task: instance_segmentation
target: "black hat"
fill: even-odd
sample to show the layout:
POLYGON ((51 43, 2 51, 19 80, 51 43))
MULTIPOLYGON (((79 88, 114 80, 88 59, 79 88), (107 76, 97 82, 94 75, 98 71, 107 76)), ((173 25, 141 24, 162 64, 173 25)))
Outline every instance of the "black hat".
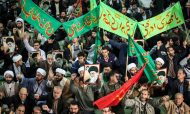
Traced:
POLYGON ((59 58, 63 58, 62 54, 59 53, 55 55, 55 59, 59 58))
POLYGON ((6 43, 10 42, 14 43, 14 40, 11 38, 7 38, 6 41, 6 43))
POLYGON ((88 70, 89 73, 92 71, 98 72, 98 68, 95 66, 91 66, 88 70))

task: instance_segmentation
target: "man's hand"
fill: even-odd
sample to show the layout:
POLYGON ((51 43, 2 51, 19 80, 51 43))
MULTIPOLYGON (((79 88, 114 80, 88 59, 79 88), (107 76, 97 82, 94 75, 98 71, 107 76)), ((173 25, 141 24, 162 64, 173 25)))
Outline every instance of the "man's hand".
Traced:
POLYGON ((109 38, 107 36, 103 36, 104 41, 109 42, 109 38))
POLYGON ((169 97, 170 96, 166 95, 162 97, 161 100, 162 102, 166 102, 169 101, 169 97))
POLYGON ((42 105, 42 109, 48 112, 50 112, 50 110, 48 106, 46 105, 42 105))
POLYGON ((30 36, 29 33, 25 32, 23 34, 23 40, 26 39, 28 40, 30 36))
POLYGON ((157 43, 157 49, 159 50, 162 45, 162 43, 163 42, 159 41, 157 43))
POLYGON ((37 100, 39 100, 40 96, 39 94, 34 94, 34 98, 37 100))
POLYGON ((188 54, 187 58, 190 59, 190 54, 188 54))
POLYGON ((48 76, 48 80, 51 81, 54 79, 54 74, 52 70, 53 69, 49 69, 48 76))
POLYGON ((13 28, 13 34, 16 34, 17 30, 17 28, 13 28))

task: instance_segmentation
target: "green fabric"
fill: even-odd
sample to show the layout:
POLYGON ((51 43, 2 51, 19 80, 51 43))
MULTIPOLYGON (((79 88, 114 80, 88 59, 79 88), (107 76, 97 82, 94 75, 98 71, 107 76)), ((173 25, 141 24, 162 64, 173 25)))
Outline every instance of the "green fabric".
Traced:
POLYGON ((147 64, 145 68, 144 71, 149 81, 150 82, 157 81, 160 85, 160 82, 157 75, 155 63, 154 62, 150 55, 149 56, 148 52, 145 51, 142 46, 141 46, 132 39, 129 37, 129 42, 130 40, 129 44, 130 46, 133 45, 134 47, 134 51, 133 55, 136 55, 138 59, 138 62, 142 67, 146 62, 147 64))
POLYGON ((102 2, 100 4, 100 14, 99 27, 103 29, 118 35, 124 38, 128 38, 128 34, 132 37, 134 36, 137 25, 137 23, 138 22, 134 21, 126 16, 110 7, 102 2))
POLYGON ((128 40, 128 56, 135 56, 136 55, 135 50, 134 43, 131 41, 133 41, 130 37, 128 40))
POLYGON ((78 0, 77 3, 77 5, 74 11, 74 16, 76 17, 80 17, 82 14, 82 0, 78 0))
POLYGON ((96 0, 90 0, 90 10, 93 10, 96 6, 97 8, 97 5, 96 0))
POLYGON ((21 0, 22 7, 21 8, 21 17, 30 24, 36 29, 43 35, 47 38, 49 38, 61 25, 61 23, 54 18, 49 15, 35 4, 35 3, 31 1, 33 0, 21 0))
POLYGON ((180 3, 179 2, 177 3, 172 7, 164 12, 156 16, 146 20, 142 21, 138 23, 138 26, 144 39, 147 39, 151 38, 151 37, 163 32, 170 29, 175 27, 184 23, 184 19, 180 3))
POLYGON ((63 23, 63 27, 67 33, 70 40, 72 40, 72 39, 82 35, 91 30, 98 25, 99 17, 99 11, 100 7, 99 6, 93 9, 93 10, 82 16, 73 20, 63 23))
POLYGON ((95 45, 96 45, 94 53, 93 63, 95 64, 97 62, 98 54, 98 50, 102 43, 101 44, 100 35, 100 31, 99 28, 97 32, 96 32, 95 45))

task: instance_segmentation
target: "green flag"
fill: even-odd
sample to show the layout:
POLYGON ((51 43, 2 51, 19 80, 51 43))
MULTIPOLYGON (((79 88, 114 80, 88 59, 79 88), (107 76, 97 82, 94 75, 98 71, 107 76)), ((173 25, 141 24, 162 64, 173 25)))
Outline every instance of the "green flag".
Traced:
POLYGON ((78 0, 77 3, 77 4, 73 13, 74 16, 76 17, 80 17, 82 14, 82 0, 78 0))
POLYGON ((138 23, 138 26, 144 39, 148 39, 160 33, 175 27, 180 25, 184 23, 184 19, 181 7, 180 2, 177 3, 172 7, 164 12, 152 18, 142 21, 138 23))
MULTIPOLYGON (((159 79, 157 75, 155 63, 154 62, 150 55, 141 47, 143 46, 141 46, 132 39, 131 38, 130 36, 128 37, 129 41, 129 46, 132 46, 130 45, 134 46, 134 51, 136 52, 133 52, 133 55, 136 55, 138 59, 138 62, 142 67, 146 62, 147 64, 145 68, 144 71, 149 81, 149 82, 158 81, 156 82, 160 83, 159 79)), ((130 49, 132 49, 131 47, 130 49)))
POLYGON ((68 36, 71 41, 72 39, 82 35, 83 34, 91 30, 98 25, 99 17, 99 11, 100 7, 98 5, 97 7, 93 9, 93 10, 82 16, 73 20, 63 23, 63 27, 67 33, 68 36))
POLYGON ((40 8, 33 2, 31 1, 33 0, 21 0, 21 17, 30 24, 36 29, 43 35, 47 38, 49 38, 61 25, 61 23, 49 15, 40 8))
POLYGON ((95 49, 93 63, 95 64, 97 60, 98 56, 98 50, 102 43, 101 44, 100 35, 100 30, 98 29, 96 33, 95 44, 96 48, 95 49))
POLYGON ((96 0, 90 0, 90 10, 93 10, 96 6, 97 8, 97 5, 96 0))
POLYGON ((128 48, 127 46, 128 50, 128 56, 135 56, 136 55, 135 50, 134 43, 131 41, 133 41, 130 37, 128 40, 128 48))
POLYGON ((137 25, 137 23, 138 22, 134 21, 126 16, 117 11, 105 4, 101 2, 100 5, 100 17, 101 17, 99 21, 99 27, 113 33, 118 35, 124 38, 127 38, 128 37, 128 33, 132 38, 134 36, 137 25))

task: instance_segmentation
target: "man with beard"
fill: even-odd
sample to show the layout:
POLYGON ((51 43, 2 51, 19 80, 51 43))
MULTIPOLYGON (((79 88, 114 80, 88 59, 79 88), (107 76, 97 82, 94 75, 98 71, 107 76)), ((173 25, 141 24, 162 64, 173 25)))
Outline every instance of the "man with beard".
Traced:
POLYGON ((55 72, 56 72, 55 76, 51 77, 48 77, 48 79, 47 86, 53 88, 54 86, 58 86, 62 87, 63 90, 62 95, 66 100, 67 104, 68 103, 72 100, 72 95, 70 91, 70 80, 69 80, 63 76, 67 75, 66 74, 66 71, 60 68, 57 68, 55 72))
POLYGON ((180 55, 176 54, 174 48, 172 47, 167 47, 167 56, 165 56, 164 60, 166 64, 165 64, 167 68, 167 70, 168 84, 170 89, 172 88, 173 84, 177 77, 177 72, 179 68, 179 62, 181 61, 178 61, 182 59, 181 58, 183 55, 183 53, 180 53, 180 55))
MULTIPOLYGON (((99 98, 100 98, 109 94, 115 91, 121 87, 122 85, 123 84, 119 82, 118 78, 117 78, 119 74, 116 72, 111 72, 110 75, 109 80, 108 82, 103 84, 103 86, 102 86, 99 94, 99 98)), ((124 99, 122 99, 120 103, 116 106, 112 107, 113 108, 113 112, 117 114, 124 114, 124 106, 123 108, 124 104, 124 99)))
POLYGON ((99 71, 97 67, 95 66, 91 66, 88 70, 89 74, 90 72, 90 77, 88 81, 90 82, 88 83, 96 83, 97 79, 98 79, 99 71))
POLYGON ((54 73, 56 68, 62 67, 58 64, 58 63, 53 60, 53 56, 50 52, 47 56, 47 60, 41 61, 39 63, 38 67, 42 68, 47 71, 48 71, 48 74, 46 75, 51 75, 51 73, 54 73))
POLYGON ((15 35, 16 39, 21 39, 23 37, 24 29, 24 20, 20 18, 18 18, 15 20, 16 26, 16 28, 13 28, 13 34, 15 35))
POLYGON ((55 57, 57 65, 58 63, 60 67, 63 67, 64 63, 63 65, 64 61, 63 60, 63 55, 61 54, 56 54, 55 57))
POLYGON ((72 101, 69 106, 69 108, 62 112, 64 113, 61 114, 84 114, 81 110, 78 102, 74 101, 72 101))
MULTIPOLYGON (((47 113, 52 114, 61 114, 66 107, 65 105, 65 101, 63 100, 66 100, 62 98, 62 87, 58 86, 54 86, 53 90, 54 91, 46 96, 42 96, 40 99, 45 99, 47 100, 46 105, 42 105, 42 109, 47 113)), ((39 97, 37 98, 38 100, 39 98, 39 97)))
POLYGON ((38 68, 36 72, 36 77, 34 78, 29 78, 31 79, 27 78, 22 78, 21 81, 21 86, 25 87, 30 91, 30 95, 33 96, 37 95, 41 96, 42 95, 46 95, 47 93, 47 89, 46 85, 47 81, 45 80, 46 72, 44 69, 40 68, 38 68))
POLYGON ((14 72, 15 77, 14 76, 14 81, 17 81, 17 79, 15 78, 19 77, 27 77, 25 64, 23 64, 22 57, 20 54, 16 54, 18 55, 14 55, 12 59, 13 60, 13 64, 9 66, 9 69, 14 72))
POLYGON ((132 109, 132 114, 155 114, 154 108, 150 103, 149 105, 148 101, 150 97, 150 95, 148 91, 149 90, 143 89, 145 90, 142 90, 139 98, 131 99, 126 99, 125 104, 126 107, 131 107, 132 109))
POLYGON ((112 70, 112 65, 108 63, 104 65, 103 72, 99 75, 101 76, 103 80, 102 79, 102 84, 109 81, 110 74, 112 70))
POLYGON ((0 91, 4 93, 5 97, 10 97, 18 93, 19 86, 18 83, 14 82, 13 79, 14 75, 13 71, 7 70, 6 72, 5 70, 4 76, 5 82, 3 82, 3 83, 0 87, 0 91))

